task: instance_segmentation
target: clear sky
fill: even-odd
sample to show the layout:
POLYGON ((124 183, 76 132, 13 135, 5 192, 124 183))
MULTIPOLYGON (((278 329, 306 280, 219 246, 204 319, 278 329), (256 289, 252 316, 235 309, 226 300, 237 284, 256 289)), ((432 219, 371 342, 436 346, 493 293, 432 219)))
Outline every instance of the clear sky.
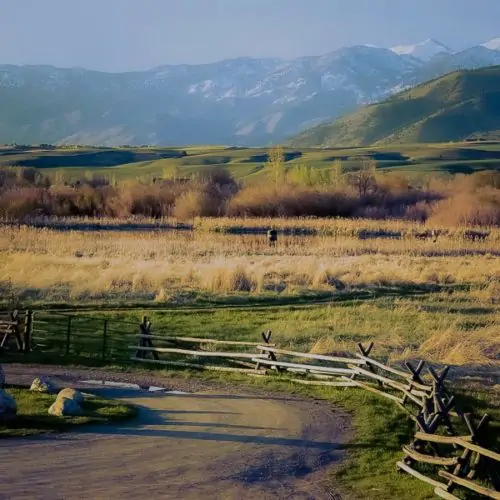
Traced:
POLYGON ((163 64, 210 62, 239 56, 292 58, 297 56, 323 54, 345 45, 368 44, 387 47, 404 43, 415 43, 432 37, 456 49, 478 44, 500 36, 500 0, 0 0, 0 64, 49 64, 62 67, 76 66, 109 71, 146 69, 163 64))

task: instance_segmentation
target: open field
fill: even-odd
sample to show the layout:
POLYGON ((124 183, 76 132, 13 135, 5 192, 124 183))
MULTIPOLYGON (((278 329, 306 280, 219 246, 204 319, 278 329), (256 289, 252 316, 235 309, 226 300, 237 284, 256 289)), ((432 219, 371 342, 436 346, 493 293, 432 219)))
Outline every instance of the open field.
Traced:
MULTIPOLYGON (((499 366, 500 339, 496 333, 500 316, 500 264, 498 258, 498 232, 494 229, 485 241, 472 241, 455 234, 442 236, 436 241, 411 237, 412 226, 400 224, 392 229, 407 230, 408 236, 395 239, 385 237, 361 239, 354 230, 354 223, 331 222, 331 233, 337 232, 338 236, 280 236, 276 247, 269 247, 265 235, 230 235, 199 231, 135 232, 93 232, 3 227, 0 231, 0 273, 4 302, 17 301, 24 305, 62 305, 128 307, 135 304, 158 308, 204 306, 221 304, 246 306, 235 310, 223 308, 203 313, 204 322, 180 309, 166 313, 165 326, 173 330, 177 324, 197 335, 199 328, 216 337, 240 338, 267 327, 279 332, 289 345, 324 351, 342 349, 354 341, 375 339, 382 353, 395 358, 421 356, 435 361, 456 364, 478 363, 499 366)), ((376 230, 374 222, 358 223, 357 229, 376 230)), ((383 223, 376 229, 384 235, 389 223, 383 223)))
MULTIPOLYGON (((187 148, 117 148, 113 149, 89 148, 59 148, 48 150, 33 148, 26 150, 15 150, 9 147, 0 148, 0 167, 19 166, 40 168, 49 177, 70 180, 82 178, 87 170, 117 180, 141 178, 145 180, 163 177, 165 171, 174 170, 181 176, 187 176, 214 166, 226 168, 235 179, 253 183, 263 179, 269 173, 266 165, 268 149, 259 148, 237 148, 222 146, 200 146, 187 148)), ((319 149, 285 149, 286 167, 305 165, 327 170, 335 160, 342 160, 346 171, 358 168, 361 160, 374 159, 379 169, 416 176, 432 173, 450 174, 459 173, 470 173, 483 170, 495 170, 500 168, 500 142, 463 142, 465 143, 416 144, 389 146, 319 149)))

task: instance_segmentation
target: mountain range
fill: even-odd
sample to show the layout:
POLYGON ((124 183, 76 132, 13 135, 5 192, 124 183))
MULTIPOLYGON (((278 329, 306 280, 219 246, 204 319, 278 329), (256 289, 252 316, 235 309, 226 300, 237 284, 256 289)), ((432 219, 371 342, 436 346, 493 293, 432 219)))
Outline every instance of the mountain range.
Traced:
POLYGON ((457 71, 397 94, 382 102, 363 107, 332 122, 306 130, 290 141, 290 145, 297 147, 315 147, 383 145, 399 143, 442 142, 500 138, 500 66, 471 70, 457 71))
POLYGON ((77 68, 62 69, 49 66, 24 66, 0 65, 0 143, 48 143, 114 146, 126 144, 175 145, 199 144, 266 145, 281 141, 306 129, 348 113, 363 105, 381 101, 398 92, 458 69, 468 69, 500 64, 500 40, 496 39, 479 46, 456 52, 436 40, 389 49, 363 45, 343 48, 321 56, 303 57, 291 60, 238 58, 210 64, 161 66, 147 71, 120 73, 106 73, 77 68))

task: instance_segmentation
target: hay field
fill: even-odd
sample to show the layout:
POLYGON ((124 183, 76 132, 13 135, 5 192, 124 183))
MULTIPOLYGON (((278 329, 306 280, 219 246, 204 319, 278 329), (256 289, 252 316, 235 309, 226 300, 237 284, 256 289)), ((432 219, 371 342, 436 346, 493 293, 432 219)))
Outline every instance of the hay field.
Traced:
MULTIPOLYGON (((0 229, 0 282, 4 302, 19 301, 25 305, 69 304, 76 307, 86 304, 132 305, 187 306, 210 302, 222 305, 236 302, 249 306, 245 317, 223 310, 214 315, 214 322, 225 323, 218 314, 230 315, 234 323, 274 324, 291 344, 298 343, 318 352, 329 352, 352 348, 353 341, 376 339, 381 352, 394 359, 418 357, 456 364, 483 364, 500 367, 500 281, 499 236, 494 229, 483 242, 463 238, 464 228, 457 228, 435 240, 414 238, 412 224, 392 226, 403 233, 399 239, 384 237, 359 238, 359 231, 388 231, 391 222, 362 221, 329 221, 329 235, 304 236, 280 235, 276 247, 269 247, 265 234, 250 235, 215 233, 208 230, 127 232, 99 231, 66 231, 5 226, 0 229), (279 305, 281 300, 289 307, 295 303, 306 307, 292 313, 287 309, 264 313, 251 310, 252 305, 279 305)), ((233 220, 233 227, 240 228, 251 221, 233 220)), ((207 229, 212 222, 200 220, 200 225, 207 229)), ((319 224, 300 220, 301 226, 319 224)), ((217 330, 215 323, 207 328, 217 330)))

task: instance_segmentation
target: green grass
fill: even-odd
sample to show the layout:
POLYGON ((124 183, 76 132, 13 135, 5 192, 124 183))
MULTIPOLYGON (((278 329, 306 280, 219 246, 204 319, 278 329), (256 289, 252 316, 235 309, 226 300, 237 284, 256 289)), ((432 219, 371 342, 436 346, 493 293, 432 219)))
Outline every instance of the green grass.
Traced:
POLYGON ((18 410, 16 419, 0 426, 0 438, 13 437, 19 437, 71 430, 77 426, 92 424, 106 424, 133 418, 136 414, 136 409, 132 406, 123 404, 119 402, 95 397, 88 397, 82 406, 83 415, 72 417, 57 417, 48 415, 48 409, 56 399, 55 395, 33 392, 25 388, 7 387, 5 391, 16 399, 18 410))
POLYGON ((335 345, 348 350, 354 350, 356 342, 374 341, 376 345, 375 354, 381 356, 400 355, 404 349, 415 352, 428 337, 438 337, 449 332, 451 325, 457 336, 465 335, 486 329, 497 322, 499 307, 493 303, 478 303, 467 287, 449 285, 443 288, 428 289, 408 288, 382 288, 365 292, 303 296, 254 297, 238 293, 224 297, 193 297, 184 303, 170 304, 127 305, 115 304, 68 306, 56 312, 40 308, 35 314, 33 338, 51 354, 65 355, 69 316, 73 315, 71 322, 70 355, 111 361, 127 359, 127 347, 135 342, 138 326, 143 315, 148 315, 154 328, 158 333, 179 336, 185 335, 220 339, 260 341, 260 333, 270 328, 273 332, 273 340, 282 347, 308 351, 318 340, 331 340, 335 345), (107 332, 105 344, 102 337, 106 319, 107 332))
MULTIPOLYGON (((146 149, 137 148, 125 149, 58 149, 51 151, 28 151, 17 154, 8 154, 7 150, 0 157, 0 167, 20 165, 40 167, 40 171, 51 178, 62 177, 67 180, 82 179, 88 171, 119 181, 139 178, 146 181, 163 177, 165 170, 176 168, 179 176, 188 176, 205 169, 217 167, 227 169, 238 180, 252 183, 265 181, 269 175, 266 160, 267 148, 246 148, 236 149, 213 146, 196 148, 146 149), (182 158, 160 158, 174 154, 181 149, 187 152, 187 156, 182 158), (57 158, 57 162, 51 162, 50 158, 57 158)), ((329 169, 335 159, 342 159, 345 170, 358 169, 361 160, 368 157, 376 160, 378 168, 411 175, 425 175, 430 172, 447 175, 500 168, 500 143, 467 143, 415 144, 384 146, 322 149, 288 148, 284 152, 298 155, 286 162, 287 168, 302 164, 321 169, 329 169)))
POLYGON ((323 124, 305 131, 289 141, 292 146, 302 147, 346 145, 353 146, 364 146, 369 144, 392 145, 411 142, 435 142, 460 141, 472 137, 480 138, 500 137, 500 121, 497 113, 493 111, 500 101, 500 94, 498 90, 500 79, 500 65, 471 71, 457 71, 397 94, 383 102, 366 106, 329 123, 323 124))
POLYGON ((272 329, 275 342, 283 346, 306 349, 321 337, 328 336, 338 341, 351 342, 354 349, 355 342, 373 340, 382 348, 387 348, 396 341, 408 348, 418 347, 426 337, 444 330, 452 323, 458 328, 472 330, 494 320, 499 308, 494 305, 480 307, 466 291, 449 294, 448 289, 442 292, 427 293, 419 290, 380 290, 376 292, 356 295, 313 297, 309 300, 295 298, 276 298, 274 302, 264 299, 252 301, 242 296, 241 301, 237 301, 238 295, 214 303, 168 306, 155 305, 151 308, 109 311, 96 311, 92 318, 107 318, 116 322, 126 321, 133 325, 138 323, 143 314, 148 315, 155 329, 160 332, 176 335, 207 336, 211 338, 241 340, 257 340, 263 330, 272 329))

